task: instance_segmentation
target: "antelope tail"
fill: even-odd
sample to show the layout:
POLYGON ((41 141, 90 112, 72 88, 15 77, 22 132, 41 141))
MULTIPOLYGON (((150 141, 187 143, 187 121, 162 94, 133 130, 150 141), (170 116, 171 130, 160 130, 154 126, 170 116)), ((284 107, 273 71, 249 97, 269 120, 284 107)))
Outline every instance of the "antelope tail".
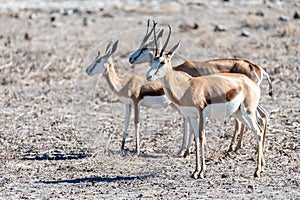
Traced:
POLYGON ((266 76, 269 86, 269 96, 273 96, 273 89, 271 80, 268 73, 266 71, 262 70, 264 76, 266 76))
MULTIPOLYGON (((268 73, 263 69, 260 66, 259 68, 261 69, 262 73, 263 76, 266 76, 269 86, 269 96, 273 96, 273 89, 271 80, 268 73)), ((260 85, 261 82, 263 77, 262 77, 260 78, 256 72, 251 64, 249 65, 250 69, 250 72, 251 70, 254 74, 257 80, 257 84, 260 85)))

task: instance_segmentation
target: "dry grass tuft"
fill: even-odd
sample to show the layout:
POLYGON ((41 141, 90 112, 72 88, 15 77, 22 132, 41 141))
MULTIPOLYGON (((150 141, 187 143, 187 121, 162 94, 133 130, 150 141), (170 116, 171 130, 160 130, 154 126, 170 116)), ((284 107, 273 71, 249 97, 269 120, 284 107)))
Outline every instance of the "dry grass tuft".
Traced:
POLYGON ((243 27, 256 28, 260 27, 261 25, 262 27, 262 22, 260 17, 255 15, 249 15, 245 17, 241 22, 243 27))
POLYGON ((296 36, 299 31, 299 28, 296 26, 290 23, 289 23, 285 25, 277 28, 277 32, 280 37, 285 37, 296 36))

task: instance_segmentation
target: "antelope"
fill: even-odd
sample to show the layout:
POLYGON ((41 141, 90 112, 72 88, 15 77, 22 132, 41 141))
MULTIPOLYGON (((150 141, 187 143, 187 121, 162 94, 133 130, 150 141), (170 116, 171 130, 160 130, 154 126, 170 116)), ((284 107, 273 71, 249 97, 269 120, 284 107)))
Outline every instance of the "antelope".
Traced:
MULTIPOLYGON (((267 78, 269 85, 269 95, 272 96, 272 84, 268 73, 259 66, 247 60, 243 60, 230 58, 226 58, 224 59, 217 59, 205 61, 187 61, 177 66, 173 66, 173 69, 177 71, 182 71, 188 73, 190 76, 195 77, 208 75, 220 73, 239 73, 244 74, 254 81, 260 86, 264 76, 267 78)), ((141 43, 140 47, 136 51, 130 55, 129 61, 131 64, 135 64, 147 62, 151 64, 153 55, 153 51, 155 44, 154 40, 147 42, 149 35, 146 35, 141 43)), ((235 120, 235 131, 232 140, 228 149, 229 152, 233 150, 233 147, 238 136, 239 135, 238 143, 235 148, 234 151, 236 151, 242 147, 242 139, 245 129, 244 125, 237 120, 235 120)), ((258 116, 260 121, 264 128, 264 141, 269 114, 263 107, 259 105, 258 110, 260 116, 258 116)), ((182 147, 179 152, 179 156, 185 156, 189 154, 189 143, 190 141, 186 131, 184 131, 183 143, 182 147)), ((149 25, 149 19, 147 29, 148 31, 149 25)), ((162 33, 163 29, 160 33, 160 38, 162 33)), ((157 40, 159 39, 157 36, 157 40)))
MULTIPOLYGON (((175 70, 172 66, 171 59, 179 46, 180 41, 167 53, 163 53, 168 43, 171 32, 171 28, 169 26, 169 35, 158 56, 158 47, 156 42, 156 49, 151 62, 152 62, 151 68, 147 71, 146 76, 148 81, 153 82, 160 79, 166 96, 177 106, 185 117, 188 118, 193 130, 195 138, 196 160, 196 165, 195 170, 192 175, 193 178, 204 178, 204 174, 206 169, 205 162, 205 156, 204 147, 205 135, 206 117, 224 119, 222 118, 232 116, 241 122, 248 128, 253 131, 257 138, 258 148, 257 166, 254 175, 255 177, 259 177, 262 170, 263 162, 263 131, 256 118, 256 111, 258 107, 260 96, 260 87, 253 81, 243 74, 225 73, 214 74, 207 76, 193 77, 184 72, 175 70), (201 151, 201 169, 200 166, 200 161, 199 148, 201 151)), ((154 26, 154 38, 155 36, 155 24, 154 26)))
POLYGON ((123 79, 119 78, 115 71, 114 65, 111 56, 116 50, 118 45, 118 41, 115 42, 110 42, 107 47, 104 55, 101 55, 98 49, 98 54, 94 60, 86 69, 86 73, 90 76, 96 74, 103 74, 110 88, 119 98, 125 105, 125 126, 123 134, 123 138, 121 147, 121 151, 125 149, 125 142, 127 134, 131 113, 132 106, 134 109, 134 124, 135 128, 136 150, 136 154, 138 155, 140 151, 139 142, 140 115, 140 106, 155 108, 165 108, 171 103, 165 95, 159 80, 151 83, 147 81, 145 75, 135 75, 131 77, 123 79))

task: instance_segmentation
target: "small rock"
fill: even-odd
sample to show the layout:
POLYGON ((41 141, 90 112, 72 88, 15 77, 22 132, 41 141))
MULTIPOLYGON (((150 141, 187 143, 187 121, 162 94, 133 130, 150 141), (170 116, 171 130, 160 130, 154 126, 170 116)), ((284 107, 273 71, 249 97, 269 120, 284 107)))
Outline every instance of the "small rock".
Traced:
POLYGON ((281 21, 288 21, 290 19, 286 16, 280 16, 278 19, 281 21))
POLYGON ((91 9, 87 9, 86 12, 88 14, 92 14, 96 12, 96 11, 91 9))
POLYGON ((94 19, 90 19, 86 17, 84 17, 83 20, 83 25, 86 26, 90 25, 96 21, 94 19))
POLYGON ((50 22, 54 22, 56 20, 56 16, 55 15, 51 15, 50 18, 50 22))
POLYGON ((296 11, 294 14, 293 18, 296 19, 300 19, 300 14, 296 11))
POLYGON ((29 33, 25 33, 24 38, 24 39, 29 41, 32 40, 32 36, 29 35, 29 33))
POLYGON ((29 15, 29 19, 33 20, 37 18, 35 17, 37 17, 35 13, 30 13, 29 15))
POLYGON ((215 25, 214 30, 214 32, 223 32, 227 30, 222 26, 220 25, 215 25))
POLYGON ((262 11, 258 11, 254 14, 257 16, 264 17, 264 13, 262 11))
POLYGON ((13 13, 9 15, 11 16, 9 17, 18 18, 20 17, 18 13, 13 13))
POLYGON ((247 31, 242 31, 241 36, 245 37, 249 37, 250 35, 251 34, 247 31))
POLYGON ((73 13, 81 14, 83 12, 78 8, 74 8, 73 11, 73 13))
POLYGON ((57 28, 62 26, 62 23, 57 22, 53 22, 55 23, 52 23, 52 27, 57 28))
POLYGON ((143 194, 139 194, 136 198, 142 198, 143 196, 143 194))
POLYGON ((73 10, 71 9, 67 9, 65 10, 64 10, 63 14, 64 16, 68 16, 72 14, 73 14, 73 10))
POLYGON ((102 17, 107 18, 113 18, 114 16, 110 13, 104 13, 102 16, 102 17))
POLYGON ((192 29, 196 30, 194 29, 198 29, 199 26, 198 23, 195 22, 191 24, 185 23, 180 24, 179 27, 180 31, 185 32, 183 31, 187 31, 191 29, 192 29))

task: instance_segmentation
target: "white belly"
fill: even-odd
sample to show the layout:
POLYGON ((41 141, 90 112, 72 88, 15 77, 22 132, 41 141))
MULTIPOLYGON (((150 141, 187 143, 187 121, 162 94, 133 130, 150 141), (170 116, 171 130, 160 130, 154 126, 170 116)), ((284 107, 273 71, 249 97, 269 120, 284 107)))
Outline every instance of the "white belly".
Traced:
POLYGON ((236 96, 232 101, 224 103, 212 104, 208 105, 204 110, 203 112, 204 116, 208 117, 209 118, 223 119, 228 117, 230 116, 237 111, 239 107, 243 101, 242 96, 242 94, 240 94, 236 96))
MULTIPOLYGON (((243 101, 242 96, 242 94, 240 94, 236 96, 232 101, 224 103, 213 104, 209 104, 203 111, 203 115, 206 119, 206 117, 213 119, 213 118, 218 119, 223 119, 228 117, 234 114, 239 108, 239 107, 243 101)), ((178 108, 183 115, 189 117, 199 117, 199 115, 198 110, 194 107, 187 107, 179 106, 178 108)))
POLYGON ((145 96, 140 102, 141 106, 152 108, 165 108, 171 103, 169 99, 165 96, 167 95, 164 95, 160 96, 145 96))
MULTIPOLYGON (((164 95, 160 96, 146 96, 139 102, 141 106, 145 107, 154 108, 165 108, 171 103, 168 98, 164 95)), ((124 104, 133 105, 133 100, 130 98, 123 97, 119 97, 119 98, 124 104)))

